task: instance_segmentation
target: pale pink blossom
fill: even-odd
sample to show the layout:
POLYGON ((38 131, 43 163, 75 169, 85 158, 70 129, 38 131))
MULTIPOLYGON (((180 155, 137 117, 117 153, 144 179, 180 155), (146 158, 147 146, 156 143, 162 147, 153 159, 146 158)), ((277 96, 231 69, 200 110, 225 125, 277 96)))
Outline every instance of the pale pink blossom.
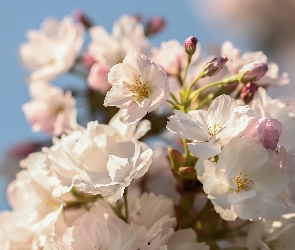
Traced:
POLYGON ((91 89, 105 93, 111 88, 111 84, 108 83, 108 78, 109 68, 105 67, 105 66, 98 63, 94 63, 91 68, 87 79, 88 85, 91 89))
MULTIPOLYGON (((162 43, 160 48, 154 48, 152 51, 152 57, 151 57, 153 61, 161 65, 165 70, 168 75, 176 75, 182 71, 186 66, 187 62, 187 58, 188 56, 183 46, 176 40, 171 40, 166 42, 162 42, 162 43)), ((193 56, 192 57, 192 63, 193 63, 198 59, 200 52, 200 47, 198 43, 196 49, 196 50, 193 56)))
POLYGON ((89 29, 92 41, 88 47, 88 51, 97 62, 109 68, 109 69, 116 64, 121 63, 126 56, 131 53, 138 52, 143 53, 149 49, 148 41, 145 36, 142 24, 137 21, 135 17, 126 15, 124 15, 115 22, 113 27, 112 34, 110 34, 101 26, 93 26, 90 30, 89 29))
POLYGON ((29 86, 31 95, 33 99, 29 102, 23 105, 23 110, 25 114, 27 119, 32 126, 33 131, 37 132, 41 131, 51 135, 59 135, 67 130, 73 129, 77 127, 76 116, 75 100, 72 98, 70 90, 65 93, 60 89, 46 82, 42 81, 37 82, 32 82, 29 86))
MULTIPOLYGON (((8 199, 13 211, 9 212, 0 213, 0 235, 3 235, 6 243, 10 247, 7 249, 38 249, 44 247, 49 239, 55 236, 55 226, 57 221, 62 219, 61 214, 63 207, 63 201, 60 199, 53 196, 51 191, 52 187, 52 183, 48 177, 48 174, 44 167, 46 160, 46 155, 41 153, 36 153, 29 159, 23 160, 22 166, 29 168, 18 173, 15 180, 9 185, 7 192, 8 199)), ((2 241, 1 236, 0 237, 0 241, 2 241)))
POLYGON ((136 123, 148 113, 153 111, 159 107, 168 99, 169 93, 169 85, 167 76, 162 67, 149 60, 147 57, 139 53, 135 53, 127 56, 122 63, 116 65, 110 70, 109 77, 109 82, 113 85, 110 91, 106 95, 104 103, 105 106, 115 106, 120 108, 119 114, 120 120, 124 123, 136 123))
POLYGON ((29 77, 29 81, 42 80, 50 80, 61 74, 65 73, 71 68, 75 61, 83 42, 83 28, 81 24, 74 24, 72 18, 66 17, 61 21, 54 19, 46 19, 38 31, 34 30, 29 31, 27 35, 29 42, 21 45, 19 52, 21 61, 24 67, 32 71, 29 77))

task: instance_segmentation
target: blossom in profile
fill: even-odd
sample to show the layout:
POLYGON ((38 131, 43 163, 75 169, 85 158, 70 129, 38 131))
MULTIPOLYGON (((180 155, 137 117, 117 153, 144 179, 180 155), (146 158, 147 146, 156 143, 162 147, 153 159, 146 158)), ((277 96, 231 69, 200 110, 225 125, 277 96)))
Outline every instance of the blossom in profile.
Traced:
POLYGON ((83 43, 84 36, 83 35, 83 27, 81 23, 75 24, 70 17, 65 17, 61 22, 52 18, 45 20, 40 29, 41 30, 32 30, 27 33, 28 42, 21 45, 19 52, 20 59, 24 67, 33 72, 29 75, 29 81, 44 80, 51 80, 60 75, 66 72, 71 68, 75 61, 78 53, 83 43))
POLYGON ((289 178, 280 166, 273 162, 273 158, 269 151, 260 145, 248 143, 244 138, 233 138, 224 147, 220 155, 217 163, 207 160, 199 160, 195 166, 197 171, 198 178, 203 184, 204 191, 212 202, 216 211, 224 220, 234 220, 238 217, 245 220, 256 220, 260 218, 270 219, 275 218, 285 213, 285 207, 280 196, 283 195, 285 190, 288 186, 289 182, 289 178))
POLYGON ((169 121, 167 123, 167 128, 172 132, 178 134, 181 138, 190 140, 188 147, 192 154, 199 158, 208 159, 220 153, 223 145, 231 138, 241 135, 248 125, 249 125, 250 119, 246 114, 249 109, 249 106, 239 106, 234 99, 226 95, 221 95, 212 102, 208 110, 197 110, 189 111, 188 114, 178 110, 174 110, 175 115, 169 117, 169 121))
POLYGON ((43 132, 50 135, 59 135, 67 130, 74 129, 77 125, 76 118, 76 114, 75 99, 71 95, 71 91, 64 92, 60 89, 44 81, 39 81, 35 82, 31 82, 29 86, 32 99, 31 101, 23 105, 23 110, 27 119, 32 126, 32 130, 36 132, 42 131, 43 132))
POLYGON ((109 81, 112 85, 111 90, 106 95, 104 103, 105 106, 115 106, 120 108, 119 115, 120 120, 124 123, 136 123, 148 113, 160 107, 169 97, 169 85, 167 76, 163 68, 151 61, 144 55, 136 52, 127 56, 122 63, 115 65, 110 71, 109 76, 109 81))

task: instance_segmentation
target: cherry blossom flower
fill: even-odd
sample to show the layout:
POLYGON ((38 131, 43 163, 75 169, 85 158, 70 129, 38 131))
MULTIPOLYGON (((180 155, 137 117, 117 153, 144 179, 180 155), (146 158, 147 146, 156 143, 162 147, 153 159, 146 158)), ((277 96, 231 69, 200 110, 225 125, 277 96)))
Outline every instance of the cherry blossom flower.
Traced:
MULTIPOLYGON (((151 57, 153 61, 161 65, 165 70, 168 75, 177 75, 180 71, 186 67, 187 62, 187 58, 188 56, 183 46, 176 40, 169 40, 171 41, 164 42, 162 43, 160 48, 154 48, 152 51, 152 57, 151 57)), ((195 52, 192 57, 192 63, 193 63, 198 59, 200 52, 200 47, 199 43, 197 43, 195 52)))
POLYGON ((97 62, 105 67, 110 68, 116 64, 121 63, 126 56, 137 51, 143 53, 149 49, 148 42, 144 34, 144 30, 142 24, 137 21, 135 17, 126 15, 117 20, 113 27, 112 34, 110 34, 101 26, 95 26, 90 29, 90 34, 93 41, 89 44, 88 51, 97 62))
POLYGON ((104 103, 105 106, 116 106, 121 109, 120 112, 120 120, 124 123, 135 123, 144 117, 148 113, 156 109, 166 101, 169 95, 169 86, 167 76, 163 69, 158 65, 152 62, 145 56, 137 53, 126 56, 123 62, 114 66, 109 73, 109 82, 113 85, 111 89, 107 94, 104 103))
POLYGON ((62 250, 66 250, 70 249, 74 250, 95 249, 101 249, 116 250, 120 249, 124 250, 137 249, 137 236, 133 232, 128 224, 124 223, 121 219, 117 218, 111 210, 105 207, 101 201, 94 206, 93 206, 90 211, 85 213, 74 222, 72 227, 67 228, 61 240, 56 242, 56 247, 62 250))
POLYGON ((242 138, 236 138, 229 141, 224 147, 220 155, 217 164, 208 160, 199 160, 195 166, 197 171, 198 178, 203 184, 204 191, 212 202, 216 210, 224 220, 234 220, 238 217, 247 220, 247 219, 256 220, 260 218, 274 218, 281 215, 285 212, 285 207, 280 198, 287 187, 289 182, 289 178, 280 167, 279 165, 273 163, 273 159, 267 150, 260 145, 251 144, 242 138))
POLYGON ((65 93, 60 89, 52 85, 47 82, 41 81, 33 82, 29 85, 30 89, 30 93, 33 99, 32 101, 23 105, 23 110, 29 123, 31 123, 33 131, 37 132, 42 131, 48 134, 52 135, 59 135, 67 130, 73 129, 77 127, 76 116, 75 100, 71 97, 71 92, 68 91, 65 93))
POLYGON ((51 237, 55 236, 55 224, 61 218, 61 213, 63 208, 63 204, 62 200, 53 196, 51 192, 52 187, 52 183, 47 177, 47 172, 44 168, 46 164, 46 155, 41 153, 36 153, 22 161, 22 166, 28 168, 18 173, 15 180, 10 184, 7 191, 8 199, 13 211, 1 213, 0 218, 1 224, 0 229, 0 233, 4 238, 0 237, 0 246, 3 242, 10 247, 6 249, 38 249, 45 246, 51 237))
POLYGON ((197 158, 208 159, 220 153, 222 147, 230 138, 239 136, 246 128, 249 125, 250 119, 246 114, 249 109, 249 106, 238 106, 235 100, 223 94, 214 100, 207 111, 203 110, 190 111, 186 114, 179 110, 175 110, 175 116, 170 116, 166 127, 172 132, 178 134, 181 138, 190 140, 191 142, 187 144, 189 149, 197 158))
POLYGON ((152 151, 146 144, 133 140, 126 141, 117 129, 108 125, 101 125, 96 122, 89 122, 86 129, 77 130, 70 135, 64 136, 49 149, 47 149, 50 162, 50 169, 55 172, 59 180, 59 185, 54 190, 54 194, 58 196, 69 191, 74 186, 79 190, 85 193, 89 193, 94 195, 98 194, 111 197, 114 202, 122 197, 125 188, 130 184, 133 179, 139 178, 146 173, 151 162, 152 158, 152 151))
POLYGON ((176 221, 174 217, 174 212, 173 201, 169 198, 162 195, 156 196, 151 193, 149 194, 145 193, 139 198, 134 197, 130 199, 129 203, 130 219, 131 227, 134 232, 138 238, 139 249, 157 249, 161 246, 164 245, 167 240, 173 233, 176 226, 176 221))
POLYGON ((250 229, 246 240, 247 246, 249 250, 256 250, 260 249, 267 250, 272 250, 270 249, 278 250, 283 249, 290 250, 294 249, 295 241, 294 235, 295 231, 295 213, 289 213, 273 220, 271 220, 254 222, 250 229))
POLYGON ((122 138, 122 140, 127 141, 131 141, 129 140, 135 139, 137 140, 144 136, 151 128, 151 123, 150 121, 145 119, 135 124, 126 124, 121 122, 120 119, 120 114, 119 112, 110 120, 109 125, 112 127, 116 128, 119 133, 121 134, 122 138))
POLYGON ((61 74, 65 73, 71 68, 75 61, 77 55, 83 43, 83 26, 80 24, 74 24, 72 19, 70 17, 66 17, 60 22, 55 19, 48 19, 44 21, 39 31, 33 30, 29 31, 27 34, 29 42, 21 45, 19 52, 20 58, 23 65, 32 72, 29 78, 30 81, 43 80, 50 80, 61 74))

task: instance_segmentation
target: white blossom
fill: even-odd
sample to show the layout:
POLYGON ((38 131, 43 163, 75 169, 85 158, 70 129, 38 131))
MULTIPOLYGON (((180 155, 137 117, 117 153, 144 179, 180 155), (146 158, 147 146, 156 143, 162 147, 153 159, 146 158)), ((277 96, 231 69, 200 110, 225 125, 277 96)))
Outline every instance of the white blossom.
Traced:
POLYGON ((82 45, 83 41, 83 28, 81 24, 74 24, 70 17, 66 17, 61 21, 50 18, 44 21, 39 31, 33 30, 29 31, 27 35, 29 42, 21 45, 19 52, 20 58, 23 65, 32 72, 29 78, 30 81, 41 80, 50 80, 61 74, 65 73, 71 68, 82 45))
POLYGON ((171 131, 178 134, 181 138, 190 140, 188 147, 191 152, 198 158, 207 159, 212 157, 220 153, 222 147, 230 138, 239 136, 246 128, 249 125, 250 119, 246 114, 249 109, 249 106, 238 106, 235 100, 226 95, 222 95, 215 99, 210 106, 208 110, 197 110, 189 111, 187 115, 181 111, 175 110, 175 116, 170 116, 166 127, 171 131))
POLYGON ((146 57, 143 54, 135 53, 127 56, 122 63, 116 65, 110 70, 109 77, 109 82, 113 85, 111 89, 107 94, 104 103, 105 106, 117 106, 120 110, 119 116, 121 121, 124 123, 134 123, 140 120, 148 113, 158 108, 168 99, 169 93, 169 86, 167 76, 163 69, 158 65, 152 62, 146 57))
POLYGON ((54 194, 58 196, 69 191, 74 185, 78 190, 95 195, 100 194, 104 196, 109 196, 115 201, 122 197, 125 188, 130 184, 133 179, 139 178, 146 173, 151 162, 152 158, 152 150, 148 148, 146 144, 133 140, 126 141, 119 131, 119 130, 108 125, 101 125, 96 122, 89 122, 86 129, 77 130, 68 136, 64 136, 53 146, 48 150, 48 157, 51 163, 50 167, 56 174, 61 184, 54 190, 54 194))
POLYGON ((137 249, 137 236, 133 232, 128 224, 124 223, 121 219, 117 218, 111 210, 103 202, 99 202, 94 205, 89 212, 86 212, 74 222, 72 227, 67 228, 61 240, 57 240, 55 244, 58 249, 62 250, 66 250, 70 249, 74 250, 95 249, 101 249, 116 250, 120 249, 125 250, 137 249))
POLYGON ((270 220, 254 222, 249 231, 248 236, 246 240, 247 246, 249 250, 256 250, 260 249, 265 250, 294 250, 295 240, 294 236, 295 230, 295 214, 293 213, 282 215, 282 216, 274 220, 270 220))
POLYGON ((145 37, 143 27, 141 23, 137 21, 135 17, 127 15, 123 15, 120 19, 116 21, 113 27, 112 34, 110 34, 101 26, 97 26, 91 27, 90 32, 91 37, 92 41, 89 45, 88 50, 91 55, 97 62, 105 67, 108 67, 109 69, 116 64, 121 63, 128 54, 133 53, 137 51, 145 54, 148 49, 148 41, 145 37))
POLYGON ((199 160, 195 166, 197 171, 198 178, 203 184, 204 191, 212 202, 216 210, 224 220, 235 220, 236 216, 245 220, 249 219, 254 220, 261 218, 274 218, 283 214, 286 209, 280 197, 288 186, 289 178, 277 164, 273 163, 272 154, 260 145, 248 143, 244 138, 239 138, 230 140, 224 147, 220 155, 217 163, 206 160, 199 160))
POLYGON ((6 249, 38 249, 44 246, 55 234, 55 225, 58 220, 62 219, 61 214, 63 208, 63 204, 62 200, 57 198, 52 195, 51 189, 52 184, 47 177, 47 172, 43 168, 45 165, 46 157, 41 153, 36 153, 27 160, 23 161, 23 167, 28 163, 33 164, 32 168, 19 172, 16 179, 9 186, 7 191, 8 199, 13 211, 9 212, 2 212, 0 215, 0 234, 4 238, 0 237, 1 245, 4 241, 8 248, 6 249))

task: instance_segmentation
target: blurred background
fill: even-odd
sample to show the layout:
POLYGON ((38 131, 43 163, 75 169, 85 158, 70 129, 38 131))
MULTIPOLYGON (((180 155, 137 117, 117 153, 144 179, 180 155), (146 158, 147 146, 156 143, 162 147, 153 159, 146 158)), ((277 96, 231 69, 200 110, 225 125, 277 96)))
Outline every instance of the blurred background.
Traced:
MULTIPOLYGON (((160 46, 161 42, 176 39, 182 43, 188 36, 193 35, 197 37, 203 49, 210 44, 214 43, 219 45, 228 40, 232 41, 235 47, 240 49, 244 52, 261 50, 268 56, 269 60, 277 63, 280 68, 280 74, 286 71, 290 74, 291 84, 278 89, 269 90, 272 96, 278 96, 282 94, 294 97, 295 90, 294 81, 295 74, 293 68, 295 64, 295 30, 292 25, 295 21, 295 0, 221 0, 208 0, 204 1, 194 0, 171 1, 167 0, 131 1, 133 0, 95 1, 80 1, 76 0, 66 1, 50 0, 52 1, 13 0, 1 2, 0 13, 0 82, 1 86, 0 97, 1 102, 0 107, 1 126, 0 133, 0 160, 1 164, 0 173, 0 210, 9 209, 5 197, 6 187, 19 169, 18 161, 29 151, 38 145, 31 142, 50 139, 43 134, 31 132, 31 127, 26 121, 21 109, 22 105, 30 100, 27 87, 24 80, 27 73, 21 66, 18 59, 18 46, 27 40, 25 34, 30 29, 38 29, 43 20, 47 17, 55 17, 61 20, 64 16, 72 15, 73 11, 79 9, 88 15, 95 24, 104 26, 110 32, 114 21, 124 14, 141 15, 144 21, 156 15, 162 16, 166 21, 167 25, 165 31, 149 39, 154 46, 160 46)), ((56 80, 61 82, 74 83, 78 87, 81 82, 75 82, 76 79, 66 76, 56 80)))

